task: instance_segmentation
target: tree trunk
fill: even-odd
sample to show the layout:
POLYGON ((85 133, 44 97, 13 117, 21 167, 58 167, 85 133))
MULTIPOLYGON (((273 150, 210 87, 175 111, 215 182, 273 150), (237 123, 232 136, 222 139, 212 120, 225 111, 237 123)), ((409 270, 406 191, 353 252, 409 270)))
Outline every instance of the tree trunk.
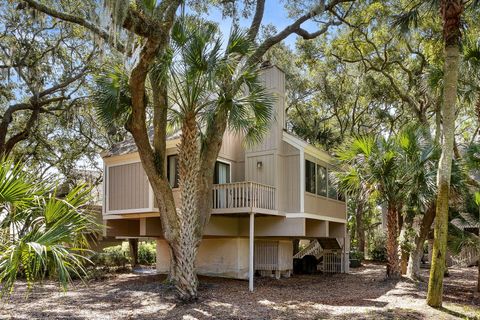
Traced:
POLYGON ((202 229, 199 223, 198 202, 197 202, 199 166, 199 153, 200 147, 198 138, 198 129, 195 116, 193 112, 186 115, 182 127, 182 133, 178 156, 179 166, 179 183, 181 203, 181 209, 177 210, 180 232, 177 240, 170 243, 173 253, 173 280, 180 297, 184 301, 189 301, 197 298, 198 281, 195 266, 195 261, 202 234, 202 229))
POLYGON ((139 264, 138 259, 138 239, 133 238, 135 239, 130 239, 128 240, 129 244, 129 250, 131 259, 131 263, 132 267, 135 267, 139 264))
POLYGON ((478 271, 477 284, 477 292, 479 292, 480 294, 480 255, 479 255, 477 263, 478 267, 478 271))
POLYGON ((447 245, 448 221, 448 209, 450 185, 455 129, 455 119, 457 92, 459 58, 460 22, 463 9, 463 4, 462 0, 443 0, 441 3, 441 11, 443 18, 443 28, 445 43, 444 84, 442 114, 443 123, 442 138, 442 151, 437 174, 437 188, 438 190, 436 208, 436 215, 434 233, 434 242, 427 298, 427 304, 433 307, 442 307, 443 282, 447 245))
POLYGON ((357 197, 357 201, 355 213, 356 225, 357 250, 360 252, 364 253, 365 251, 365 230, 363 218, 364 212, 363 207, 364 209, 364 204, 362 199, 359 198, 361 197, 357 197))
MULTIPOLYGON (((400 262, 401 274, 404 275, 407 273, 408 262, 410 254, 413 248, 411 246, 412 241, 411 236, 415 214, 415 213, 408 210, 405 218, 403 223, 400 227, 401 229, 400 234, 401 246, 400 244, 401 250, 401 260, 400 262)), ((401 214, 398 218, 400 219, 401 214)))
POLYGON ((389 204, 387 211, 387 278, 398 278, 400 275, 399 255, 398 236, 398 217, 397 208, 393 205, 389 204))
POLYGON ((435 217, 435 204, 432 204, 423 215, 421 223, 418 231, 415 236, 414 243, 414 247, 410 254, 409 260, 407 268, 407 277, 417 280, 421 280, 420 273, 420 265, 421 259, 423 255, 424 249, 424 244, 428 236, 430 229, 435 217))

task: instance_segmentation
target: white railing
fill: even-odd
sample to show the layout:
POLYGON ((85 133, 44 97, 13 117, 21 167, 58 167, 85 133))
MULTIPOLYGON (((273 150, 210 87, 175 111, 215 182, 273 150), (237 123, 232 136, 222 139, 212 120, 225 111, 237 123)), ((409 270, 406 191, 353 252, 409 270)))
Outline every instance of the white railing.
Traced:
POLYGON ((309 245, 307 246, 292 257, 295 258, 301 259, 305 256, 308 255, 312 255, 316 257, 317 259, 321 256, 322 249, 317 239, 310 241, 309 245))
POLYGON ((458 255, 452 255, 453 265, 457 265, 463 267, 467 267, 472 265, 475 264, 479 257, 479 252, 477 248, 468 246, 469 247, 464 247, 458 255))
POLYGON ((248 208, 253 209, 258 208, 272 210, 276 210, 275 199, 275 187, 269 186, 254 182, 247 181, 245 182, 240 182, 224 184, 218 184, 213 186, 213 209, 242 208, 248 208))

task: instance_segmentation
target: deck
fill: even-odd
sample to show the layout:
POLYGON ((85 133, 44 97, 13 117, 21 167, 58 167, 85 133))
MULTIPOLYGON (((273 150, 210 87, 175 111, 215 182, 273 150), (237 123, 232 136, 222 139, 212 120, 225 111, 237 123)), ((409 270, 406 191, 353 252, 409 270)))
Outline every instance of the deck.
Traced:
POLYGON ((251 181, 245 181, 243 182, 239 182, 223 184, 217 184, 213 186, 213 206, 212 213, 215 214, 242 213, 257 213, 278 215, 276 200, 276 191, 275 187, 251 181))

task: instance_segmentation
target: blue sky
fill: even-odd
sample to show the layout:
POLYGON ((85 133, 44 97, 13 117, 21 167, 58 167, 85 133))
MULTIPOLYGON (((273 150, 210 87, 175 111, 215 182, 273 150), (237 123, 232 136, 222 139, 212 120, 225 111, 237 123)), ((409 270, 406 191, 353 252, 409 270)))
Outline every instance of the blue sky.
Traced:
MULTIPOLYGON (((262 21, 262 25, 266 25, 270 24, 276 27, 277 31, 280 31, 293 22, 295 18, 289 18, 287 10, 284 7, 284 1, 279 1, 267 0, 265 4, 265 13, 262 21)), ((231 18, 222 18, 222 12, 217 8, 210 7, 209 13, 205 16, 210 20, 218 22, 220 26, 221 30, 224 35, 228 35, 231 25, 231 18)), ((307 21, 301 26, 308 31, 315 31, 318 29, 315 22, 307 21)), ((288 37, 285 41, 286 44, 293 48, 298 35, 294 34, 288 37)), ((250 27, 251 19, 240 19, 240 25, 245 28, 250 27)))

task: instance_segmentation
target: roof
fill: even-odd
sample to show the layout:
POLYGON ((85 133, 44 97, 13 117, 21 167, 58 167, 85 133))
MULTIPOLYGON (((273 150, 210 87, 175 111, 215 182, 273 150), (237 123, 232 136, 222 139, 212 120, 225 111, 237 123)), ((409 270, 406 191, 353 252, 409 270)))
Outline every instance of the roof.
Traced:
POLYGON ((316 157, 321 160, 323 160, 328 162, 332 160, 333 156, 326 151, 317 147, 301 138, 295 134, 284 129, 283 130, 283 140, 290 144, 299 149, 303 149, 306 153, 316 157))
MULTIPOLYGON (((115 156, 123 155, 132 153, 137 152, 137 147, 133 138, 129 133, 129 137, 124 140, 124 141, 114 144, 110 149, 106 151, 101 153, 102 158, 105 158, 115 156)), ((181 134, 181 129, 172 133, 167 134, 166 141, 179 139, 181 134)), ((149 132, 150 143, 153 139, 153 128, 149 132)))

